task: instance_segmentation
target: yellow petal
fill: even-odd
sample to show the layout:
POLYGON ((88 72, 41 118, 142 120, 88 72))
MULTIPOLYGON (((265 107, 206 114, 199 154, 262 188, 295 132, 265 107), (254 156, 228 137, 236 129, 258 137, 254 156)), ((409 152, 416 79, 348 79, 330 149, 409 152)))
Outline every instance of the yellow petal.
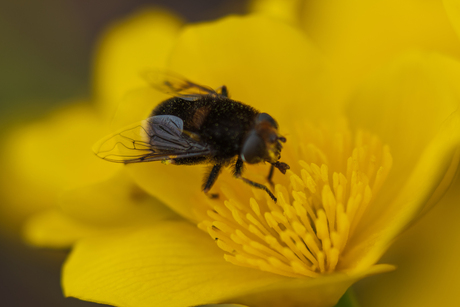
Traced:
POLYGON ((306 33, 333 59, 342 82, 339 88, 333 89, 339 91, 352 89, 371 73, 402 52, 415 49, 440 52, 460 58, 460 42, 448 19, 441 1, 428 1, 408 0, 404 1, 390 0, 367 1, 363 0, 339 0, 332 3, 319 0, 305 2, 302 18, 306 33))
POLYGON ((332 84, 324 82, 329 72, 325 61, 310 41, 298 30, 281 22, 260 16, 252 15, 243 17, 235 16, 227 17, 216 22, 187 26, 180 35, 171 55, 170 69, 183 75, 195 82, 216 88, 226 84, 232 98, 250 105, 270 114, 277 119, 281 126, 296 117, 316 119, 317 116, 332 116, 337 114, 328 97, 332 84))
POLYGON ((451 183, 445 180, 447 174, 451 181, 458 164, 457 150, 460 139, 460 125, 459 114, 455 112, 458 106, 457 94, 459 90, 456 80, 460 80, 459 64, 454 61, 436 56, 412 55, 403 59, 383 74, 376 77, 369 87, 365 87, 352 102, 349 112, 352 125, 356 128, 363 128, 378 134, 390 147, 394 160, 392 170, 374 207, 367 217, 368 225, 362 224, 363 229, 368 229, 354 243, 356 248, 351 250, 344 261, 353 261, 357 267, 368 265, 375 262, 395 236, 405 228, 424 208, 427 204, 431 205, 437 200, 433 198, 433 194, 441 196, 451 183), (370 253, 365 252, 371 245, 374 250, 370 253))
POLYGON ((76 245, 64 267, 63 274, 63 288, 66 296, 73 296, 86 300, 120 306, 187 306, 222 302, 246 304, 250 306, 292 306, 299 304, 306 306, 329 306, 334 305, 350 284, 363 276, 388 270, 388 267, 375 267, 361 275, 349 276, 345 274, 335 274, 319 279, 293 279, 233 265, 224 260, 220 251, 215 245, 212 239, 192 225, 184 222, 166 222, 140 231, 121 235, 84 239, 76 245))
POLYGON ((170 209, 142 190, 132 181, 126 171, 123 170, 109 180, 67 191, 60 198, 59 204, 64 213, 80 221, 100 226, 106 226, 110 227, 135 224, 151 224, 158 220, 176 217, 170 209))
POLYGON ((299 11, 302 0, 254 0, 249 2, 249 11, 253 13, 257 13, 284 21, 288 23, 295 24, 299 23, 299 11))
MULTIPOLYGON (((389 144, 393 156, 397 157, 394 162, 394 169, 401 172, 395 175, 408 174, 416 163, 413 155, 418 155, 438 131, 443 122, 458 108, 459 102, 455 95, 460 94, 460 86, 458 82, 460 78, 460 63, 447 57, 434 54, 408 53, 398 59, 389 66, 382 70, 361 87, 357 91, 351 101, 348 111, 351 125, 356 129, 368 129, 378 134, 385 143, 389 144)), ((404 179, 400 177, 401 183, 404 179)))
POLYGON ((183 216, 191 220, 196 220, 193 208, 194 204, 203 200, 203 193, 201 189, 202 178, 205 171, 205 166, 182 166, 166 165, 159 162, 144 163, 127 166, 132 174, 133 179, 138 185, 150 194, 154 196, 174 210, 183 216))
POLYGON ((444 6, 446 10, 446 12, 451 22, 453 27, 456 31, 456 32, 460 39, 460 2, 457 0, 443 0, 444 6))
POLYGON ((182 23, 178 18, 165 10, 155 9, 145 9, 111 27, 104 36, 98 49, 95 62, 95 92, 97 100, 106 114, 111 114, 117 109, 117 105, 126 93, 134 89, 147 86, 146 82, 139 75, 147 68, 164 68, 169 54, 182 23))
MULTIPOLYGON (((133 180, 143 189, 187 219, 198 222, 196 214, 196 208, 207 202, 208 198, 202 190, 202 182, 207 178, 206 175, 212 166, 206 165, 191 165, 193 166, 181 165, 177 166, 173 165, 167 165, 157 162, 151 163, 144 163, 129 165, 127 166, 128 170, 132 175, 133 180)), ((231 181, 237 181, 230 173, 229 169, 224 169, 216 182, 210 192, 218 194, 222 182, 231 181)), ((245 189, 250 190, 250 188, 242 182, 237 182, 245 189)), ((223 198, 223 195, 218 196, 223 198)))
POLYGON ((107 227, 99 227, 95 225, 84 224, 72 218, 55 209, 51 209, 36 214, 32 217, 28 219, 24 226, 24 238, 28 243, 38 247, 57 248, 69 248, 77 239, 97 235, 108 231, 107 227))
POLYGON ((387 307, 385 306, 404 307, 433 306, 460 306, 460 297, 457 290, 459 286, 460 267, 458 261, 460 254, 460 224, 458 220, 460 213, 459 201, 460 197, 460 182, 458 180, 443 200, 427 215, 409 230, 401 236, 382 259, 396 264, 398 268, 395 272, 375 278, 364 283, 357 284, 356 293, 362 306, 387 307))
POLYGON ((37 211, 54 205, 58 194, 64 189, 69 187, 87 184, 103 180, 109 177, 117 170, 119 166, 108 163, 97 158, 91 151, 92 144, 96 141, 103 132, 101 121, 90 106, 84 103, 75 103, 56 111, 43 120, 20 127, 12 131, 4 142, 5 148, 2 159, 1 191, 6 200, 5 204, 0 208, 3 212, 0 216, 11 223, 37 211))
MULTIPOLYGON (((447 120, 446 127, 441 128, 439 135, 427 146, 419 160, 417 165, 394 201, 387 204, 386 208, 379 210, 384 213, 377 218, 369 218, 370 223, 375 223, 366 229, 366 234, 355 240, 357 241, 361 240, 360 244, 356 244, 344 258, 344 262, 354 263, 357 268, 364 267, 376 262, 386 250, 397 235, 401 233, 406 228, 418 217, 434 191, 439 188, 439 183, 443 182, 444 174, 448 172, 453 158, 457 159, 454 165, 456 170, 458 165, 458 146, 460 139, 460 118, 459 114, 454 114, 453 118, 447 120)), ((441 188, 445 191, 449 186, 448 184, 441 188)))
POLYGON ((54 209, 35 215, 27 221, 24 227, 24 236, 29 243, 37 246, 62 248, 67 247, 74 243, 77 239, 106 233, 121 232, 134 228, 149 226, 163 220, 180 218, 173 211, 143 191, 130 180, 129 176, 125 171, 121 171, 111 179, 95 184, 81 187, 67 191, 60 197, 60 210, 54 209))

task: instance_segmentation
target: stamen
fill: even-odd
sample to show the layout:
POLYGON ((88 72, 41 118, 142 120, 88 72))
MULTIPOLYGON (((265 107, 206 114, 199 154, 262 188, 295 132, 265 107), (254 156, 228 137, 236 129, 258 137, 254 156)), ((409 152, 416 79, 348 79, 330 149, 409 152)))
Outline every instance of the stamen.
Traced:
POLYGON ((365 217, 382 186, 391 168, 392 160, 388 146, 383 145, 376 135, 360 131, 354 135, 344 126, 337 130, 319 129, 310 126, 299 133, 302 137, 298 142, 298 161, 296 166, 290 161, 291 169, 286 172, 289 184, 285 185, 278 184, 275 188, 276 203, 258 190, 254 190, 254 197, 248 200, 238 198, 237 188, 233 189, 230 182, 221 192, 228 198, 223 204, 215 201, 209 203, 212 207, 202 212, 206 215, 198 226, 209 233, 225 253, 225 259, 233 264, 257 269, 291 277, 314 277, 336 271, 340 264, 341 255, 347 247, 347 243, 359 224, 365 217))

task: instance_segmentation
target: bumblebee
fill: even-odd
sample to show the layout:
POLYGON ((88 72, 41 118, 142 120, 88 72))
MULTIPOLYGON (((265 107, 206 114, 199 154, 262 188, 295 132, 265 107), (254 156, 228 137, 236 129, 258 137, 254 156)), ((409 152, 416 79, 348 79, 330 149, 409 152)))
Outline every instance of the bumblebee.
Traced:
MULTIPOLYGON (((256 188, 266 191, 276 203, 277 199, 265 185, 252 181, 242 176, 245 163, 252 164, 267 162, 271 164, 267 180, 273 189, 272 177, 275 167, 284 174, 290 167, 285 163, 279 161, 282 145, 287 139, 278 133, 278 123, 268 113, 261 113, 249 105, 230 99, 227 87, 223 86, 216 90, 197 84, 178 76, 156 72, 149 72, 144 76, 156 89, 173 96, 156 106, 147 119, 130 127, 124 129, 101 140, 95 147, 96 156, 108 161, 128 164, 155 161, 161 161, 166 164, 183 165, 207 164, 211 167, 204 179, 202 188, 205 193, 209 192, 224 167, 231 166, 233 176, 256 188)), ((207 194, 215 198, 217 194, 207 194)))

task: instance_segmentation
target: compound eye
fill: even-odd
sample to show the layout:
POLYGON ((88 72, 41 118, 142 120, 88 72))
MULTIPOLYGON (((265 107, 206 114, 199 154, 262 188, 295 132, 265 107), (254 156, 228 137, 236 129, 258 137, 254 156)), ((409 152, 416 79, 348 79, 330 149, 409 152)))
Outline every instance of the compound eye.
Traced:
POLYGON ((266 153, 266 148, 263 139, 259 137, 256 133, 251 133, 244 143, 241 155, 243 161, 247 163, 252 164, 262 162, 264 157, 266 153))
POLYGON ((259 123, 263 121, 269 122, 274 128, 278 129, 278 125, 275 119, 272 118, 269 114, 265 113, 261 113, 257 116, 256 121, 256 123, 259 123))

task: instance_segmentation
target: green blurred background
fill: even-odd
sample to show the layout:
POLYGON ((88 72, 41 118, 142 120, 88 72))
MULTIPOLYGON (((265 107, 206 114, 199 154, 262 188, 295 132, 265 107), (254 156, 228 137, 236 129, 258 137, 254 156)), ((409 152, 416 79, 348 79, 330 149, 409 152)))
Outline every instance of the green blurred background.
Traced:
MULTIPOLYGON (((38 119, 59 105, 75 99, 91 97, 91 85, 92 63, 94 48, 101 33, 108 24, 143 7, 158 6, 169 9, 190 22, 211 20, 230 13, 244 13, 246 6, 246 0, 159 0, 155 1, 137 0, 0 0, 0 138, 8 132, 10 126, 38 119)), ((47 306, 97 306, 98 304, 63 298, 60 287, 60 267, 66 256, 64 251, 43 250, 35 249, 21 243, 17 235, 3 234, 0 238, 0 306, 47 306)))
POLYGON ((141 0, 42 0, 38 1, 28 0, 9 1, 1 0, 0 4, 0 111, 3 119, 13 114, 34 114, 39 110, 46 110, 65 99, 80 97, 89 97, 91 65, 94 46, 102 30, 108 24, 142 7, 155 5, 167 8, 191 22, 215 19, 228 13, 244 12, 246 1, 238 0, 159 0, 155 1, 141 0))

